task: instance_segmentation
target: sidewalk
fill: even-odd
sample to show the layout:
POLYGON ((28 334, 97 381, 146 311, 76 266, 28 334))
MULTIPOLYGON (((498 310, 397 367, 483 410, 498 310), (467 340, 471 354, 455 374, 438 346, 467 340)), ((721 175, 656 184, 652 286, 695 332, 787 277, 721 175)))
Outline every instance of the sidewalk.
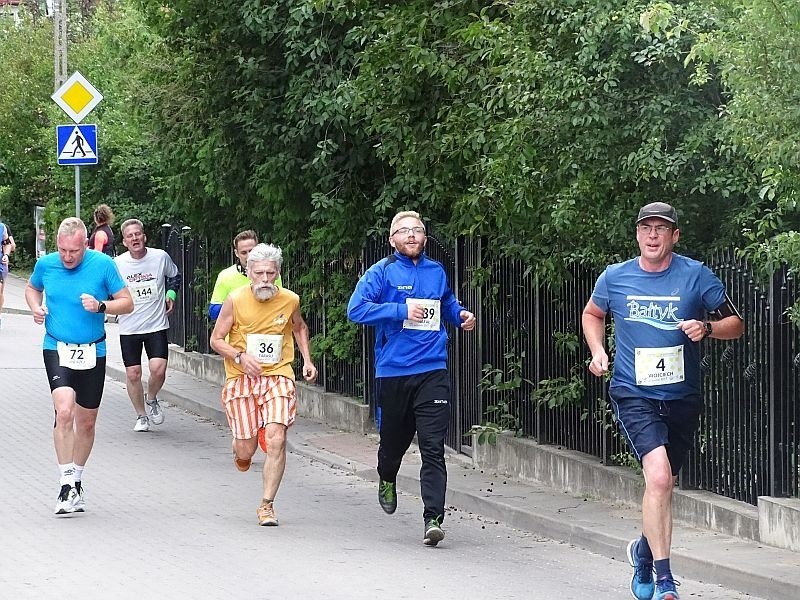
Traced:
MULTIPOLYGON (((574 545, 626 563, 625 549, 628 541, 638 535, 641 527, 639 511, 554 491, 546 486, 532 485, 475 469, 468 457, 449 456, 448 509, 454 512, 478 513, 488 520, 497 520, 516 528, 574 545)), ((768 599, 800 599, 800 554, 713 532, 676 525, 673 534, 672 568, 678 578, 686 577, 720 585, 768 599)), ((339 431, 308 419, 299 418, 288 437, 289 450, 368 480, 376 480, 375 463, 377 437, 339 431)), ((160 399, 221 424, 226 423, 219 401, 220 387, 171 369, 160 399)), ((398 480, 401 503, 404 494, 419 495, 419 458, 413 449, 406 458, 398 480)), ((24 299, 25 281, 12 275, 6 283, 4 312, 28 314, 24 299)), ((121 362, 116 324, 109 323, 107 371, 108 377, 124 382, 124 368, 121 362)), ((31 326, 31 335, 40 336, 42 331, 31 326)))

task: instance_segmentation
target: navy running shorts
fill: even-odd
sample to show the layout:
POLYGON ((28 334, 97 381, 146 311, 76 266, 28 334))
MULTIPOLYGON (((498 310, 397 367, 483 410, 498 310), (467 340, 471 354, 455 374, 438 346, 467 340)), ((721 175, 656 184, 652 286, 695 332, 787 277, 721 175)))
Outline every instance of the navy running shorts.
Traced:
POLYGON ((640 464, 646 454, 661 446, 665 446, 670 463, 673 476, 677 476, 693 446, 702 408, 702 401, 700 397, 695 396, 682 399, 659 401, 635 397, 610 398, 619 430, 626 439, 631 450, 640 464))

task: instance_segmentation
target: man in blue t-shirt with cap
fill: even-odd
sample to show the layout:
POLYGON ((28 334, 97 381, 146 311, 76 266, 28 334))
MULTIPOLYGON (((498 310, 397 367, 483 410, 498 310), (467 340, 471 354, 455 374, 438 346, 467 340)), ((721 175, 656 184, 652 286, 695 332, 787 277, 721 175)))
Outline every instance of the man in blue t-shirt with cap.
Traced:
POLYGON ((609 371, 609 358, 604 347, 606 314, 611 313, 614 323, 615 357, 609 395, 618 426, 642 467, 646 485, 642 504, 643 534, 628 544, 627 553, 634 570, 630 590, 637 600, 679 600, 669 560, 672 534, 672 496, 676 478, 692 446, 702 407, 700 363, 700 342, 707 337, 726 340, 739 338, 744 330, 743 320, 725 292, 722 282, 704 264, 673 252, 680 235, 677 212, 671 205, 655 201, 640 209, 636 223, 636 236, 641 256, 608 267, 598 278, 592 295, 583 312, 582 327, 592 358, 589 369, 593 375, 602 376, 609 371))

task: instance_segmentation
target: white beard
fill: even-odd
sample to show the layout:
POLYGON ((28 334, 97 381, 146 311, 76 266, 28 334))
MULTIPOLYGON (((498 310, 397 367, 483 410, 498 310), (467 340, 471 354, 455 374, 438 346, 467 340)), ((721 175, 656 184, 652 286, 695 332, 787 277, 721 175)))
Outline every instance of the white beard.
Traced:
POLYGON ((259 302, 264 302, 269 300, 277 294, 278 288, 273 284, 265 284, 257 286, 253 284, 251 288, 256 298, 259 302))

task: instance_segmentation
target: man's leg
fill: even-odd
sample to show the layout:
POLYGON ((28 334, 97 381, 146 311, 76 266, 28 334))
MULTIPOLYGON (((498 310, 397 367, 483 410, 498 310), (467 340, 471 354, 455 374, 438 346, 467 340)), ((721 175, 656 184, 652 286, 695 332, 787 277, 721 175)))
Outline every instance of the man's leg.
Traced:
POLYGON ((669 558, 670 553, 672 530, 672 496, 675 482, 665 447, 662 446, 646 454, 641 461, 645 480, 645 489, 642 504, 643 531, 653 555, 654 561, 669 558))
POLYGON ((394 484, 404 455, 412 442, 415 431, 415 426, 413 413, 410 409, 411 400, 408 388, 408 377, 394 377, 380 379, 380 399, 381 411, 380 438, 378 452, 377 470, 381 480, 394 484))
MULTIPOLYGON (((263 489, 263 499, 271 501, 275 499, 285 470, 286 458, 286 439, 287 427, 280 423, 268 423, 265 429, 265 433, 267 441, 267 452, 262 471, 263 489)), ((255 444, 252 451, 255 452, 255 444)))
POLYGON ((73 461, 76 465, 85 466, 94 444, 98 409, 88 409, 76 404, 75 406, 74 421, 75 425, 73 451, 73 461))
POLYGON ((75 399, 76 395, 75 390, 69 387, 58 387, 51 392, 55 413, 55 421, 53 435, 54 445, 58 463, 62 465, 73 463, 75 435, 74 428, 76 409, 75 399))
POLYGON ((141 365, 135 365, 131 366, 126 366, 126 384, 127 392, 135 411, 138 416, 146 415, 144 397, 144 393, 142 379, 142 369, 141 365))
POLYGON ((444 511, 447 475, 444 453, 444 445, 449 423, 449 410, 450 390, 449 379, 446 371, 437 371, 425 375, 418 388, 414 403, 414 411, 418 441, 422 462, 420 473, 421 493, 424 506, 423 518, 427 522, 431 519, 437 519, 440 524, 444 517, 444 511))
POLYGON ((163 358, 150 358, 148 362, 149 371, 148 388, 148 398, 151 400, 156 399, 165 382, 168 361, 163 358))

